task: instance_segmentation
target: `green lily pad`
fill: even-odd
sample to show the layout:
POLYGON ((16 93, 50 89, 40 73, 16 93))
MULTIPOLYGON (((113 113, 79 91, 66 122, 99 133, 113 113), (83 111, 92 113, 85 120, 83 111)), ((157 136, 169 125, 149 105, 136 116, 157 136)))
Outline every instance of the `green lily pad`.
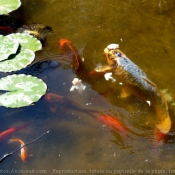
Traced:
POLYGON ((6 37, 9 37, 18 41, 22 47, 30 50, 34 52, 42 49, 42 45, 40 41, 34 37, 28 34, 22 33, 13 33, 15 34, 11 34, 6 37))
POLYGON ((21 4, 21 1, 19 0, 0 0, 0 15, 4 14, 8 14, 10 12, 19 8, 21 4))
POLYGON ((19 42, 14 40, 11 38, 10 38, 0 35, 0 61, 1 61, 6 59, 10 56, 8 55, 15 54, 19 46, 19 42))
POLYGON ((18 74, 13 74, 0 79, 0 90, 4 90, 9 92, 3 93, 5 94, 0 95, 0 105, 3 106, 13 108, 17 108, 27 106, 33 103, 33 102, 37 102, 46 92, 47 86, 44 81, 41 80, 36 77, 29 75, 22 74, 16 75, 18 74))
POLYGON ((34 60, 35 56, 34 52, 28 49, 21 48, 20 52, 16 55, 15 56, 14 58, 5 60, 0 62, 0 71, 3 72, 10 72, 19 70, 26 67, 28 65, 34 60))

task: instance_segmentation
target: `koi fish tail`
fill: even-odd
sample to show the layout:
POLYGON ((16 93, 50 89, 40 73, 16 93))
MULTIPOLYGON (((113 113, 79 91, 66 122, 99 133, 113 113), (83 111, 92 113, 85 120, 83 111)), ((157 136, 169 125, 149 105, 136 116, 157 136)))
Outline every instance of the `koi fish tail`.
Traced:
POLYGON ((154 106, 156 110, 158 116, 160 120, 160 123, 157 125, 156 126, 159 130, 161 132, 164 134, 166 134, 170 131, 171 127, 171 121, 168 110, 168 106, 166 101, 162 94, 160 94, 160 99, 158 99, 157 103, 158 104, 154 106))
POLYGON ((170 131, 171 127, 171 121, 169 116, 167 117, 159 124, 155 126, 164 134, 166 134, 170 131))

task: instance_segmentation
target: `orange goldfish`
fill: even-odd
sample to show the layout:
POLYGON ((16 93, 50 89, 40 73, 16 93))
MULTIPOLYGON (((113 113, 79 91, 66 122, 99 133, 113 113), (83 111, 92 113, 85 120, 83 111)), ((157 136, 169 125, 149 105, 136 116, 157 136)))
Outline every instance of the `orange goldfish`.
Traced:
POLYGON ((100 116, 100 120, 109 126, 116 129, 120 131, 124 138, 125 137, 127 136, 127 129, 123 126, 122 125, 118 119, 112 116, 100 116))
POLYGON ((57 94, 51 93, 47 93, 45 96, 46 99, 50 104, 51 105, 50 110, 54 113, 55 113, 58 107, 58 103, 61 105, 59 105, 61 108, 64 107, 62 108, 67 107, 81 108, 80 106, 72 101, 61 96, 57 94), (54 105, 56 104, 57 106, 54 105))
POLYGON ((63 105, 59 107, 64 108, 74 109, 80 111, 84 109, 78 104, 71 100, 67 98, 65 98, 57 94, 51 93, 47 93, 45 96, 45 97, 51 104, 51 110, 53 113, 56 112, 56 109, 53 107, 55 102, 57 103, 57 109, 58 107, 58 103, 61 105, 63 105))
POLYGON ((78 52, 69 40, 65 39, 61 39, 59 42, 59 46, 61 51, 63 55, 67 55, 71 53, 73 53, 73 58, 72 63, 74 67, 75 71, 76 74, 79 69, 80 63, 80 54, 79 56, 78 52))
POLYGON ((13 133, 22 129, 28 126, 29 125, 23 125, 21 126, 13 127, 0 133, 0 141, 4 141, 6 139, 10 138, 10 137, 13 133))
POLYGON ((21 140, 16 138, 12 139, 11 140, 10 138, 9 143, 14 142, 19 142, 21 145, 22 146, 20 147, 24 146, 22 149, 21 147, 21 151, 21 155, 18 156, 20 156, 23 163, 25 163, 28 157, 27 149, 26 145, 25 147, 24 145, 26 144, 21 140))

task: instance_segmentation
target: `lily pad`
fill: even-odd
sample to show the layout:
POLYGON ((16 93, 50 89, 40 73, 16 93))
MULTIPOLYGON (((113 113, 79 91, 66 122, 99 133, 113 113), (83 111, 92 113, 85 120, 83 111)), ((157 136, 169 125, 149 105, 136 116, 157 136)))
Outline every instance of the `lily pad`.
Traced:
POLYGON ((34 37, 28 34, 22 33, 13 33, 15 34, 11 34, 6 37, 8 37, 14 39, 18 41, 22 47, 30 50, 34 52, 42 49, 42 45, 40 41, 34 37))
POLYGON ((16 55, 15 56, 14 58, 5 60, 0 62, 0 71, 3 72, 10 72, 19 70, 26 67, 28 65, 34 60, 35 56, 34 52, 28 49, 21 48, 20 52, 16 55))
POLYGON ((11 38, 10 38, 0 35, 0 61, 1 61, 6 59, 10 56, 8 55, 15 54, 19 46, 19 42, 14 40, 11 38))
POLYGON ((0 105, 3 106, 13 108, 17 108, 27 106, 33 103, 33 102, 37 102, 46 92, 47 86, 44 81, 41 80, 36 77, 29 75, 22 74, 16 75, 18 74, 13 74, 0 79, 0 90, 4 90, 9 92, 3 93, 5 94, 0 95, 0 105))
POLYGON ((8 14, 10 12, 15 10, 19 8, 21 4, 21 1, 19 0, 0 0, 0 15, 4 14, 8 14))

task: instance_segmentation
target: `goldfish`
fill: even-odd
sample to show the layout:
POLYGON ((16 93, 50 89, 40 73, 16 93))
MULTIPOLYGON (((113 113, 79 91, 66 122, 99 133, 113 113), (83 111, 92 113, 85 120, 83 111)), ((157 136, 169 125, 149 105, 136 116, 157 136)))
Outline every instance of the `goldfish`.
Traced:
POLYGON ((14 127, 12 127, 0 133, 0 141, 3 141, 9 138, 10 138, 13 133, 22 129, 28 126, 26 123, 25 125, 14 127))
POLYGON ((19 28, 18 28, 16 32, 19 33, 23 33, 31 35, 35 37, 41 41, 44 46, 46 40, 46 36, 51 34, 52 32, 52 28, 50 26, 46 26, 42 24, 37 24, 33 23, 35 24, 24 25, 19 28))
POLYGON ((100 120, 104 123, 113 128, 118 129, 116 130, 120 131, 124 138, 126 138, 127 134, 127 128, 123 126, 117 118, 112 116, 100 116, 100 120))
POLYGON ((0 34, 6 35, 11 33, 15 33, 17 31, 12 28, 8 26, 0 26, 0 34))
POLYGON ((50 104, 51 105, 50 109, 54 114, 60 106, 61 109, 69 109, 76 110, 80 112, 84 112, 93 117, 95 117, 93 113, 99 113, 96 110, 84 109, 82 106, 75 102, 67 98, 61 96, 57 94, 51 93, 46 93, 44 97, 45 97, 45 98, 50 104))
POLYGON ((73 53, 73 59, 72 61, 73 67, 75 71, 75 73, 77 73, 80 67, 80 56, 78 52, 72 44, 68 39, 62 39, 60 40, 59 41, 59 46, 61 51, 63 55, 69 55, 67 54, 73 53))
POLYGON ((21 159, 24 164, 27 161, 27 158, 28 158, 27 147, 23 145, 25 145, 25 143, 23 141, 17 138, 11 139, 9 141, 10 144, 11 142, 19 142, 21 144, 21 147, 23 147, 23 148, 21 148, 21 154, 19 155, 21 157, 21 159), (24 147, 23 147, 24 146, 24 147))
POLYGON ((135 64, 121 51, 118 49, 118 45, 116 44, 110 44, 104 49, 104 53, 105 53, 107 59, 108 65, 99 66, 94 69, 98 72, 112 71, 110 72, 112 72, 116 75, 119 81, 122 82, 124 88, 123 88, 122 92, 121 97, 126 97, 130 95, 131 94, 135 95, 136 97, 144 101, 149 103, 155 110, 159 118, 160 122, 156 126, 163 134, 167 134, 170 131, 171 127, 171 120, 169 115, 168 106, 166 101, 163 95, 158 89, 157 87, 152 81, 148 79, 147 75, 135 64))

